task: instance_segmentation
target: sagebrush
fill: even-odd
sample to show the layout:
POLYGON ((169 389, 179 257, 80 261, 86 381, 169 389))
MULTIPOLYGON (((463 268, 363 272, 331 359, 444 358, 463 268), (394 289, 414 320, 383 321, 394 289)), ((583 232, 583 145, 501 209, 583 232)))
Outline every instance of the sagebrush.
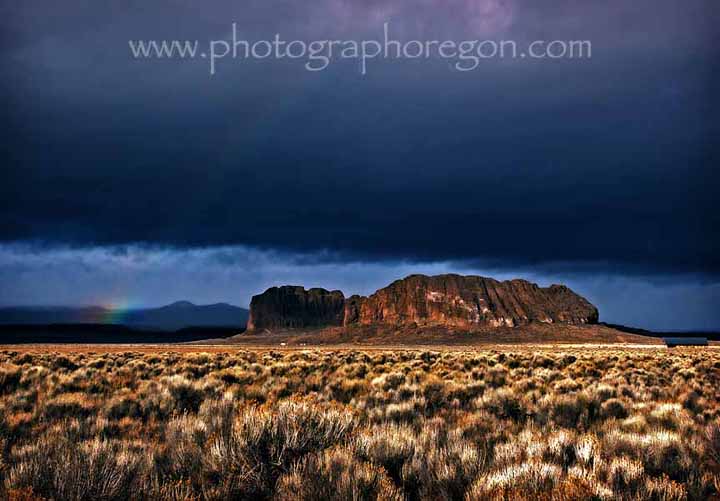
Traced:
POLYGON ((505 349, 501 350, 448 351, 316 350, 275 351, 242 349, 207 353, 159 352, 94 352, 0 351, 0 498, 73 500, 376 499, 386 500, 483 499, 639 499, 672 500, 713 498, 720 488, 720 352, 714 350, 610 349, 505 349))

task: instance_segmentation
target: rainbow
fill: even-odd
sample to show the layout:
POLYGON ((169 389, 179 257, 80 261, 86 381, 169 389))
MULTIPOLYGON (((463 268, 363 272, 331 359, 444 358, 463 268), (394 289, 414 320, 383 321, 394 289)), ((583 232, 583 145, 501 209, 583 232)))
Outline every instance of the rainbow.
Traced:
POLYGON ((121 324, 131 309, 131 304, 129 300, 123 300, 121 301, 112 303, 104 306, 106 312, 103 319, 103 323, 114 324, 121 324))
POLYGON ((87 308, 83 317, 82 321, 88 323, 111 324, 122 324, 124 321, 128 313, 133 308, 129 300, 122 300, 101 304, 100 306, 87 308))

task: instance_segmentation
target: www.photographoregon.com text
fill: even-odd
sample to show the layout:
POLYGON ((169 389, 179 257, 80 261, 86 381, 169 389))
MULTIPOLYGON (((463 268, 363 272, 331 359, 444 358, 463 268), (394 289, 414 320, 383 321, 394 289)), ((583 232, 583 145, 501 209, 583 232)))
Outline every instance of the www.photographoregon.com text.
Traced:
POLYGON ((358 62, 360 74, 367 75, 370 61, 381 59, 388 60, 434 60, 438 59, 454 61, 451 67, 459 72, 469 72, 479 68, 483 60, 492 59, 579 59, 592 59, 592 42, 588 40, 537 40, 521 44, 514 40, 471 39, 461 40, 399 40, 392 35, 390 23, 385 22, 382 29, 382 37, 375 39, 353 40, 287 40, 279 33, 274 34, 271 39, 249 40, 240 38, 237 23, 233 23, 230 36, 226 38, 211 40, 205 44, 198 40, 128 40, 131 57, 138 60, 169 59, 196 59, 207 60, 210 75, 216 75, 220 61, 227 59, 236 60, 301 60, 304 70, 316 72, 326 70, 334 60, 354 60, 358 62))

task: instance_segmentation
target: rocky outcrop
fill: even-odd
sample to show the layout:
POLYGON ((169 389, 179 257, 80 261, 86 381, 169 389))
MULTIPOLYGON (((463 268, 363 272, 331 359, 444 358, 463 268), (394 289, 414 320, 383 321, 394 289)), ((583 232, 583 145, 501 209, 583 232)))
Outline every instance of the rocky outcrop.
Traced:
POLYGON ((391 324, 448 325, 462 327, 485 326, 491 327, 524 325, 533 322, 577 324, 594 323, 598 321, 598 311, 592 304, 566 287, 557 284, 544 289, 535 284, 519 279, 502 282, 493 279, 476 276, 444 275, 436 276, 412 275, 378 291, 359 303, 356 322, 365 325, 378 323, 391 324))
POLYGON ((341 326, 343 322, 345 300, 342 291, 330 291, 319 288, 314 288, 307 290, 300 286, 284 286, 271 288, 260 294, 252 297, 250 308, 250 314, 247 326, 247 330, 341 326))
POLYGON ((499 281, 489 278, 448 274, 436 276, 414 275, 397 281, 367 297, 353 296, 345 299, 342 292, 291 286, 274 287, 252 298, 248 330, 384 324, 389 325, 437 325, 467 328, 510 327, 525 325, 535 322, 573 324, 597 323, 599 311, 585 299, 563 285, 554 285, 544 288, 524 280, 499 281))
POLYGON ((364 302, 367 298, 357 295, 353 295, 345 300, 343 324, 345 326, 359 323, 362 306, 364 302))

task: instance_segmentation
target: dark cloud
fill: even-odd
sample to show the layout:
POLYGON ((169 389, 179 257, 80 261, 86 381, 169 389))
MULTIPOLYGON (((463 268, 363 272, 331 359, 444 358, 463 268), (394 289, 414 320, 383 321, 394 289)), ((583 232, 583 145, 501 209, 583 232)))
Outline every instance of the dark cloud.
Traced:
POLYGON ((273 285, 292 284, 342 290, 347 294, 369 294, 395 280, 413 273, 437 274, 450 272, 491 276, 500 279, 515 278, 518 274, 543 286, 564 282, 598 306, 603 321, 659 330, 711 330, 720 325, 720 283, 689 275, 675 275, 662 278, 630 277, 614 273, 578 273, 573 266, 557 263, 547 268, 510 269, 465 262, 428 262, 389 260, 370 262, 338 260, 327 254, 301 254, 264 250, 239 246, 202 248, 181 250, 156 246, 126 246, 82 247, 0 244, 0 305, 78 305, 159 306, 178 300, 189 300, 201 304, 228 302, 247 308, 252 296, 273 285))
POLYGON ((710 0, 684 5, 672 0, 624 2, 457 0, 452 10, 436 2, 328 0, 301 7, 295 2, 216 2, 204 5, 182 0, 117 5, 71 1, 55 6, 33 0, 3 7, 1 60, 4 134, 0 191, 0 238, 6 241, 39 240, 85 245, 113 245, 135 242, 178 247, 250 245, 302 252, 324 250, 342 260, 474 261, 507 267, 539 267, 558 262, 579 269, 604 263, 605 270, 639 273, 693 272, 715 275, 720 272, 717 199, 719 192, 717 122, 718 3, 710 0), (299 62, 223 62, 219 74, 210 79, 205 61, 133 61, 126 46, 129 38, 220 38, 235 20, 248 37, 271 38, 276 31, 305 39, 378 33, 387 18, 403 37, 436 35, 458 39, 474 35, 518 39, 590 39, 593 43, 592 61, 488 61, 470 75, 452 71, 444 61, 372 63, 369 74, 361 78, 354 63, 335 63, 325 72, 307 73, 299 62))

